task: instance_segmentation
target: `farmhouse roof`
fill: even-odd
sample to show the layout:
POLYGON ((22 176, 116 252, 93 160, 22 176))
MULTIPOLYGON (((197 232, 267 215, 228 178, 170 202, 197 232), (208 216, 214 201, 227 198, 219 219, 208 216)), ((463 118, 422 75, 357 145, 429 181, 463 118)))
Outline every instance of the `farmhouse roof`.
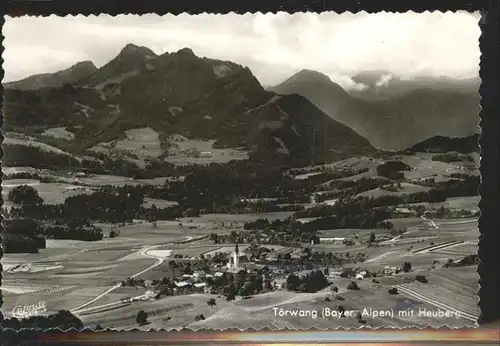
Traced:
POLYGON ((191 284, 190 282, 184 281, 179 281, 181 282, 177 282, 174 284, 178 287, 184 287, 191 284))

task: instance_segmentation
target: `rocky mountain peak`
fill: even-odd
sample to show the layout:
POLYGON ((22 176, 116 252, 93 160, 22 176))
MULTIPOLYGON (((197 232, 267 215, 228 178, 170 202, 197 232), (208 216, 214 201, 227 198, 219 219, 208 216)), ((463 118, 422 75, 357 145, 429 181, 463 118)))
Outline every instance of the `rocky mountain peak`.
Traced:
POLYGON ((189 48, 186 47, 181 49, 175 54, 187 56, 191 56, 196 57, 196 56, 193 51, 189 48))
POLYGON ((153 58, 157 56, 152 50, 146 47, 142 46, 138 46, 134 44, 130 43, 123 48, 118 56, 134 56, 142 58, 147 57, 153 58))

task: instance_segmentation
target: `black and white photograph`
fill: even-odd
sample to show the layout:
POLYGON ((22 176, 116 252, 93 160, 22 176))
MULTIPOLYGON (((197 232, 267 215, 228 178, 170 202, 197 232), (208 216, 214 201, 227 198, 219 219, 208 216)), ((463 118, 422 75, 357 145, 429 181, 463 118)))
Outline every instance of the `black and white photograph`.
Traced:
POLYGON ((3 90, 2 227, 2 328, 150 330, 199 330, 256 329, 285 330, 432 327, 476 327, 480 315, 478 270, 480 155, 480 12, 431 12, 417 13, 322 12, 174 15, 6 16, 3 28, 3 90))

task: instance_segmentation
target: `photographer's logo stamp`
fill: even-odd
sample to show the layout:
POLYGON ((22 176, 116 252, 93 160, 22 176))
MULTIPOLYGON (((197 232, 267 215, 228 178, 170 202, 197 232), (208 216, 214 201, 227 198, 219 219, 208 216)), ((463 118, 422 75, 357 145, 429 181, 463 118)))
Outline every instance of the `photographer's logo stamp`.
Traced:
POLYGON ((19 319, 27 318, 35 316, 38 316, 46 312, 47 310, 45 301, 39 301, 35 304, 27 305, 18 305, 13 308, 12 312, 12 316, 19 319))

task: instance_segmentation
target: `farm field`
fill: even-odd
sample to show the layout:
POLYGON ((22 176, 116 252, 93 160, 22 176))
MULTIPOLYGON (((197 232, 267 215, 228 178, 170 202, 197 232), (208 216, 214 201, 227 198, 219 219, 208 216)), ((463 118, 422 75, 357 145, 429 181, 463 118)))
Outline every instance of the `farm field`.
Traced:
POLYGON ((448 305, 467 313, 479 316, 479 310, 477 294, 479 287, 477 270, 477 266, 471 266, 462 268, 444 268, 431 272, 428 276, 429 283, 425 284, 415 282, 402 285, 404 287, 416 291, 424 297, 438 302, 444 305, 448 305))
POLYGON ((420 192, 425 192, 429 191, 429 187, 414 184, 406 183, 401 183, 401 188, 398 188, 397 191, 390 191, 379 188, 363 192, 356 196, 377 197, 389 195, 394 195, 399 196, 399 195, 415 193, 420 192))
POLYGON ((68 156, 75 157, 73 155, 60 149, 42 142, 32 137, 16 133, 10 132, 6 132, 4 136, 3 144, 21 145, 26 146, 30 146, 37 147, 45 151, 68 156))
POLYGON ((293 212, 274 212, 270 213, 263 213, 241 214, 205 214, 195 218, 185 218, 181 219, 182 221, 189 220, 193 220, 193 222, 217 223, 226 222, 232 222, 236 224, 241 224, 247 222, 254 221, 260 219, 267 219, 270 221, 276 220, 278 219, 283 220, 293 215, 293 212))
POLYGON ((445 202, 429 203, 416 203, 411 205, 413 206, 422 205, 427 207, 430 209, 437 209, 442 207, 457 210, 463 209, 472 211, 476 211, 480 208, 478 207, 481 197, 479 196, 465 196, 463 197, 457 197, 447 198, 445 202))
POLYGON ((160 156, 162 152, 160 146, 159 134, 151 128, 147 127, 145 128, 141 128, 133 129, 125 131, 126 138, 116 142, 115 148, 129 151, 135 154, 142 160, 146 159, 148 157, 156 157, 160 156))
POLYGON ((69 141, 74 139, 74 134, 70 132, 64 127, 56 127, 54 128, 50 128, 45 130, 42 134, 43 136, 47 136, 52 137, 58 139, 62 139, 67 140, 69 141))
MULTIPOLYGON (((11 308, 20 303, 42 300, 46 301, 47 307, 50 311, 57 311, 61 309, 72 309, 88 301, 126 278, 149 268, 157 259, 146 256, 140 256, 131 260, 126 260, 127 255, 133 252, 138 252, 133 247, 127 248, 121 244, 119 248, 115 249, 110 245, 103 248, 95 248, 100 242, 91 243, 79 242, 79 246, 70 242, 64 248, 58 247, 57 252, 43 258, 30 258, 6 254, 1 262, 10 264, 10 270, 4 273, 4 284, 12 289, 6 293, 9 295, 8 303, 3 307, 11 308), (22 290, 27 284, 29 288, 35 286, 36 291, 43 291, 38 295, 33 293, 31 288, 27 293, 22 290), (12 271, 19 263, 32 270, 12 271), (80 248, 87 244, 93 244, 89 248, 78 251, 74 248, 80 248), (60 286, 71 286, 66 289, 59 289, 60 286), (47 270, 34 270, 44 266, 47 270), (48 289, 50 294, 45 293, 48 289)), ((117 291, 115 297, 129 293, 117 291)), ((62 246, 61 241, 54 245, 62 246)), ((47 252, 52 252, 50 247, 47 252)))
POLYGON ((233 160, 244 160, 248 158, 248 152, 237 148, 233 148, 217 149, 213 147, 215 140, 206 141, 190 139, 180 135, 176 135, 169 138, 172 148, 169 149, 166 161, 177 165, 196 164, 208 164, 214 162, 224 163, 233 160), (186 153, 191 151, 197 151, 201 153, 210 153, 209 157, 192 157, 194 156, 186 153))
POLYGON ((154 204, 157 208, 167 208, 173 206, 178 205, 178 202, 174 201, 168 201, 164 200, 145 197, 144 200, 143 207, 147 208, 151 208, 154 204))
POLYGON ((130 161, 137 163, 139 167, 144 167, 146 158, 156 158, 162 154, 162 150, 160 146, 159 133, 148 127, 143 128, 136 128, 125 131, 125 138, 105 143, 101 143, 90 149, 94 151, 119 156, 127 156, 126 153, 136 155, 137 159, 130 157, 126 158, 130 161))
POLYGON ((479 165, 479 156, 475 153, 470 154, 474 160, 473 162, 457 162, 449 163, 438 161, 434 161, 431 159, 434 154, 426 153, 419 153, 409 156, 402 156, 401 161, 412 167, 412 171, 404 171, 405 178, 409 180, 416 180, 416 181, 424 179, 433 178, 437 181, 445 181, 450 179, 450 174, 456 173, 469 174, 477 174, 479 165))
POLYGON ((92 175, 94 176, 78 178, 79 182, 86 185, 93 185, 97 186, 104 185, 114 185, 118 186, 131 185, 164 185, 168 178, 169 177, 164 177, 152 179, 141 179, 133 180, 135 179, 120 176, 108 175, 92 175))
POLYGON ((13 180, 9 180, 2 182, 2 195, 4 199, 6 199, 10 191, 14 188, 20 185, 26 185, 31 186, 37 190, 40 196, 44 201, 45 204, 59 204, 64 203, 64 200, 69 197, 81 194, 88 194, 93 193, 93 189, 89 187, 84 187, 76 185, 61 183, 41 183, 35 180, 21 179, 17 179, 13 180))

